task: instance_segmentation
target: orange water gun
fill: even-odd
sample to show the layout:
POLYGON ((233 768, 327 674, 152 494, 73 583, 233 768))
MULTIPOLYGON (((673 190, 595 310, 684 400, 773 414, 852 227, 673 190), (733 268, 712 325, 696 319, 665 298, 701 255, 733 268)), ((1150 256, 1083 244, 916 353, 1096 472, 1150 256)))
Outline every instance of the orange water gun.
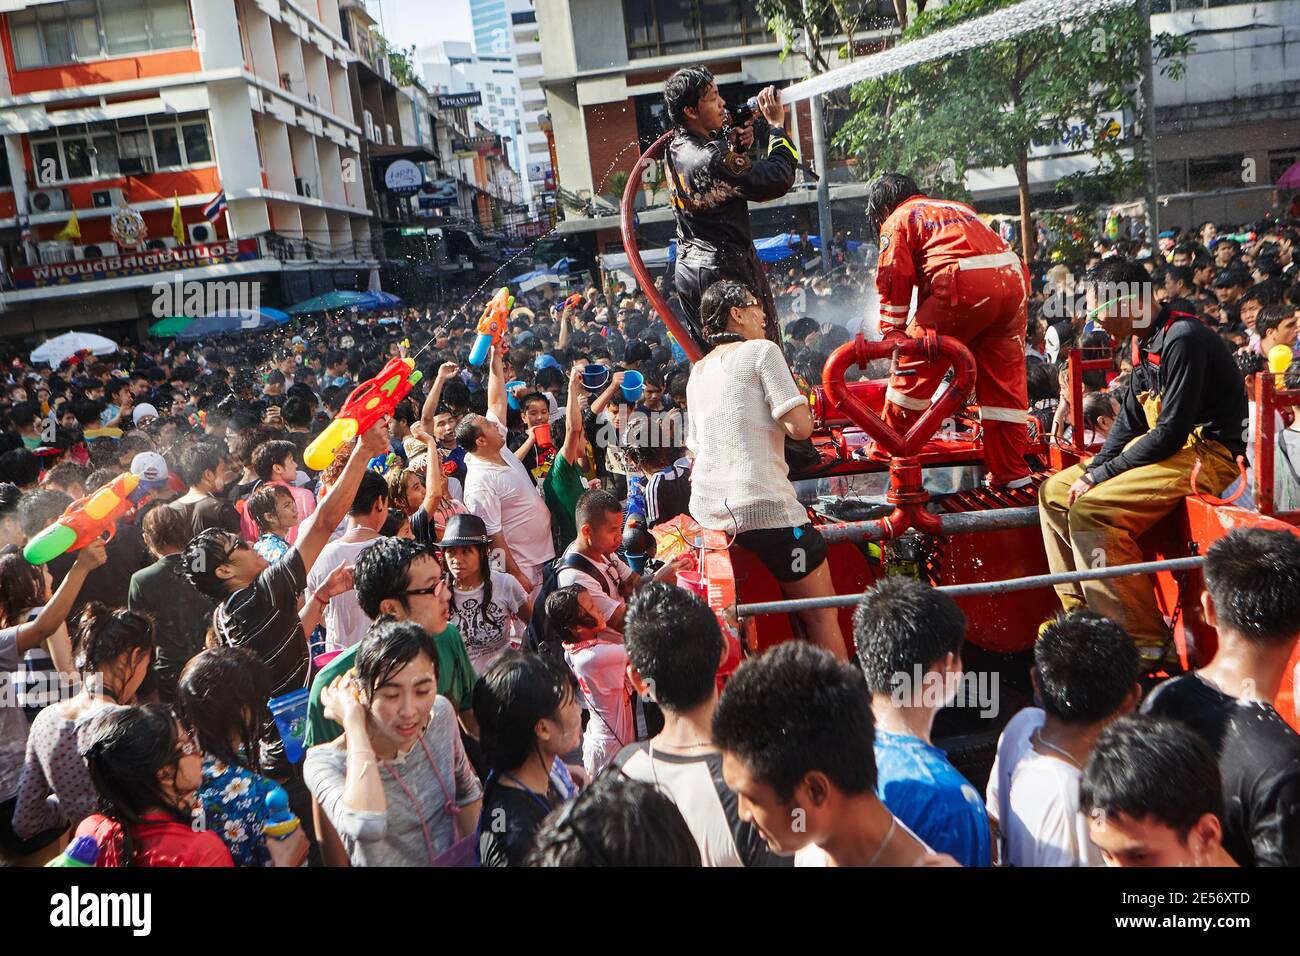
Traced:
POLYGON ((33 565, 43 564, 67 552, 81 549, 107 534, 110 541, 115 533, 117 521, 150 497, 153 486, 141 487, 141 478, 130 472, 124 472, 91 494, 71 503, 57 520, 33 537, 26 545, 23 551, 24 558, 33 565))
POLYGON ((516 301, 507 287, 501 287, 487 304, 478 323, 478 334, 469 356, 469 364, 476 367, 482 365, 487 359, 490 347, 499 342, 506 329, 510 311, 516 301))
POLYGON ((370 428, 383 417, 392 415, 397 404, 402 401, 422 378, 422 373, 414 368, 414 359, 395 357, 389 361, 375 377, 358 385, 350 394, 336 417, 305 449, 303 459, 306 466, 315 471, 322 471, 329 466, 342 446, 370 428))

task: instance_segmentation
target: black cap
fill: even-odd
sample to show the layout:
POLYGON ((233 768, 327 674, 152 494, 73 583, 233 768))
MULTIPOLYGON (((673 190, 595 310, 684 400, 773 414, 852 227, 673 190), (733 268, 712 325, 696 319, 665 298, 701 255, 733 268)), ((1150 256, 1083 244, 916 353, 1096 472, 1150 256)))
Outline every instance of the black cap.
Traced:
POLYGON ((1225 268, 1218 271, 1212 283, 1212 288, 1225 288, 1235 286, 1248 286, 1252 284, 1252 278, 1240 269, 1225 268))
POLYGON ((490 542, 483 519, 475 515, 466 513, 452 515, 447 520, 443 536, 435 545, 439 547, 449 547, 485 545, 490 542))

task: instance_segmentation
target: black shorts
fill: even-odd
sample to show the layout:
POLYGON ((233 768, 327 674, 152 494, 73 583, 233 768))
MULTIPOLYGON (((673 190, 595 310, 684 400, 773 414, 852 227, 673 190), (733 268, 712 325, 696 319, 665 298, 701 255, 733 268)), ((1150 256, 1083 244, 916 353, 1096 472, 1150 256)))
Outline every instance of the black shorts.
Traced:
POLYGON ((817 569, 826 560, 829 546, 816 527, 809 523, 796 528, 765 529, 742 532, 735 539, 735 543, 754 554, 781 583, 791 583, 802 579, 817 569))

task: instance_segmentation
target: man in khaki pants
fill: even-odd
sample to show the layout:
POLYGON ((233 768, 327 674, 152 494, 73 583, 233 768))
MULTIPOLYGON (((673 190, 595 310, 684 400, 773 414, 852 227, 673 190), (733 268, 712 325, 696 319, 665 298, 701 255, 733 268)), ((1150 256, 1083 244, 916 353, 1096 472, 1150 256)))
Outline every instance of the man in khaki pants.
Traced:
MULTIPOLYGON (((1120 399, 1122 408, 1102 450, 1090 460, 1058 473, 1041 486, 1039 504, 1048 563, 1053 573, 1142 562, 1143 555, 1137 539, 1177 505, 1190 491, 1190 476, 1195 462, 1201 461, 1200 490, 1219 495, 1238 474, 1235 456, 1244 455, 1248 410, 1243 380, 1221 336, 1201 322, 1187 300, 1175 299, 1160 307, 1153 301, 1150 278, 1141 264, 1125 259, 1107 259, 1089 275, 1087 289, 1089 314, 1114 340, 1127 346, 1131 334, 1139 339, 1140 359, 1120 399)), ((1170 631, 1157 603, 1150 581, 1140 575, 1056 586, 1065 610, 1085 606, 1123 624, 1137 642, 1145 671, 1157 669, 1173 656, 1170 631)))

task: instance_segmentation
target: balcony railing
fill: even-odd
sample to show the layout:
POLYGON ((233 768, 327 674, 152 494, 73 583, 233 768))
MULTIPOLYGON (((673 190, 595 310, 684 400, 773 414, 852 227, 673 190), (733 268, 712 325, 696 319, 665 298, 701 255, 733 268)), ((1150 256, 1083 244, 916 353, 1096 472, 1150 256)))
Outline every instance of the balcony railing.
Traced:
POLYGON ((284 236, 272 231, 259 234, 268 255, 284 262, 339 261, 358 261, 384 258, 382 239, 374 237, 366 240, 356 240, 337 243, 324 243, 304 238, 284 236))

